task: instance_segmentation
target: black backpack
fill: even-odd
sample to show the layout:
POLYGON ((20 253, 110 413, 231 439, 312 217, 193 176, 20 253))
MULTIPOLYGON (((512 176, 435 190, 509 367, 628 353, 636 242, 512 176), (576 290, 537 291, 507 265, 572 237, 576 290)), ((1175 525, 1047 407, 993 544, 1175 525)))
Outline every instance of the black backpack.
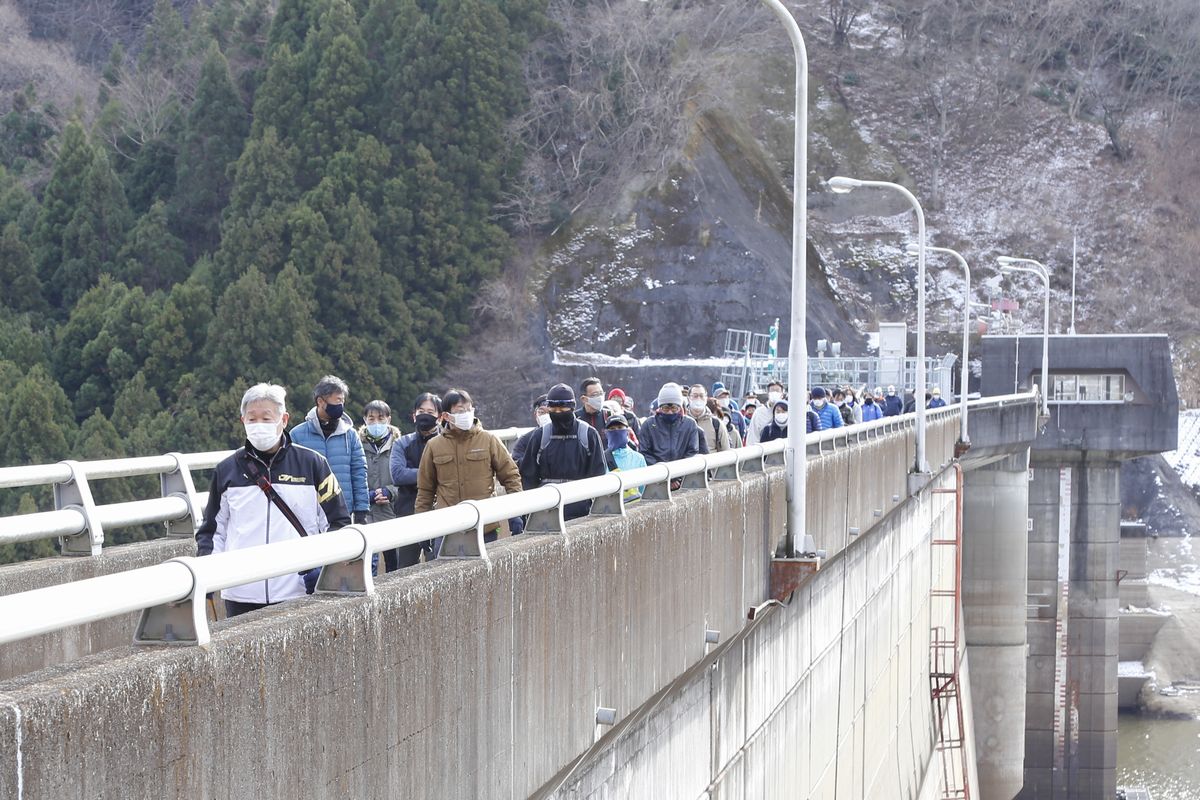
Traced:
MULTIPOLYGON (((553 435, 552 424, 542 425, 540 444, 536 459, 536 463, 540 466, 542 454, 553 439, 567 439, 573 437, 553 435)), ((578 441, 586 456, 590 457, 590 440, 588 434, 590 426, 577 418, 575 418, 576 432, 575 437, 578 441)))

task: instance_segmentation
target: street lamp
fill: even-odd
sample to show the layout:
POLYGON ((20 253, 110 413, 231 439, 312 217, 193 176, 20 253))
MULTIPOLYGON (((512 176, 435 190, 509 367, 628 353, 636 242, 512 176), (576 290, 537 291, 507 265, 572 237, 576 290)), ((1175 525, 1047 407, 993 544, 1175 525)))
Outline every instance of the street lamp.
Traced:
MULTIPOLYGON (((971 294, 971 278, 970 269, 964 258, 955 250, 941 247, 927 246, 928 251, 952 256, 962 268, 965 279, 963 309, 964 314, 963 329, 962 358, 960 381, 960 443, 969 446, 968 425, 968 408, 967 397, 970 324, 971 294)), ((919 255, 920 246, 910 243, 905 250, 911 255, 919 255)))
POLYGON ((892 182, 863 180, 838 176, 828 179, 828 185, 834 193, 844 194, 861 187, 890 189, 899 192, 907 199, 916 213, 918 225, 918 275, 917 279, 918 299, 916 384, 914 390, 917 427, 916 456, 913 471, 919 474, 930 472, 925 456, 926 448, 926 412, 924 398, 926 387, 925 364, 925 249, 926 231, 923 210, 917 198, 905 187, 892 182))
POLYGON ((1012 274, 1018 272, 1032 274, 1040 278, 1044 285, 1045 294, 1044 307, 1042 370, 1042 381, 1041 390, 1043 401, 1043 416, 1049 416, 1048 399, 1049 395, 1048 368, 1049 305, 1050 299, 1050 293, 1049 270, 1044 264, 1032 259, 1001 256, 996 259, 1002 273, 1012 274))
MULTIPOLYGON (((789 354, 789 381, 793 391, 804 392, 807 384, 806 275, 806 248, 807 113, 808 65, 806 49, 800 29, 793 15, 780 0, 761 0, 784 24, 793 48, 796 61, 793 198, 791 319, 789 354)), ((814 549, 806 544, 806 431, 803 425, 791 424, 788 431, 789 502, 788 506, 787 551, 794 558, 814 549)))

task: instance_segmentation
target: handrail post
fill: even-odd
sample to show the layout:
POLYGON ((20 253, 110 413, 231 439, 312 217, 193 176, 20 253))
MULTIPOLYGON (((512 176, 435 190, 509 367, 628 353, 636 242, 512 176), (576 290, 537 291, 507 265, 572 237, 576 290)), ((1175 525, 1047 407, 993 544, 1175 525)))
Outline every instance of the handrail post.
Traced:
POLYGON ((186 556, 171 559, 163 563, 177 563, 183 565, 191 575, 193 585, 188 595, 181 600, 143 609, 133 637, 133 645, 195 645, 206 648, 211 638, 208 624, 205 589, 200 583, 193 567, 196 557, 186 556))
POLYGON ((173 452, 166 454, 175 464, 175 470, 160 474, 161 497, 179 496, 187 503, 189 511, 188 517, 177 520, 170 520, 166 523, 168 536, 193 537, 201 524, 203 517, 203 511, 199 506, 197 494, 190 470, 181 453, 173 452))
POLYGON ((440 543, 436 548, 435 559, 481 559, 486 562, 490 561, 484 541, 483 516, 475 500, 466 500, 457 505, 468 506, 476 511, 476 520, 473 527, 441 537, 440 543))
POLYGON ((69 480, 54 485, 54 501, 56 510, 71 509, 79 511, 84 517, 86 529, 78 535, 60 537, 61 554, 73 556, 99 556, 103 547, 104 537, 102 524, 99 518, 85 469, 78 461, 67 460, 60 463, 70 469, 71 475, 69 480))
POLYGON ((356 524, 339 529, 356 532, 363 540, 363 550, 359 557, 345 562, 329 564, 322 567, 314 591, 336 594, 363 594, 370 595, 374 593, 374 586, 371 565, 370 543, 364 531, 356 524))
POLYGON ((561 491, 553 483, 546 486, 553 489, 558 497, 557 501, 554 507, 531 513, 525 527, 525 533, 561 534, 565 533, 566 526, 564 514, 564 504, 561 491))

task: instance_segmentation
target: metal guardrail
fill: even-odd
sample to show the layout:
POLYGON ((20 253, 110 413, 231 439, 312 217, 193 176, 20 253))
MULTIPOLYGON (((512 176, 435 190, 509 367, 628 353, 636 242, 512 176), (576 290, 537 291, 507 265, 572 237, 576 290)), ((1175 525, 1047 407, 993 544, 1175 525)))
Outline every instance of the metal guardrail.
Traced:
MULTIPOLYGON (((92 556, 101 554, 107 530, 146 524, 166 523, 168 536, 191 537, 200 525, 208 493, 196 491, 191 474, 194 470, 211 469, 234 451, 226 450, 191 454, 172 453, 160 456, 86 461, 65 461, 54 464, 0 468, 0 489, 52 485, 54 489, 55 510, 0 518, 0 545, 49 538, 61 538, 61 554, 71 556, 92 556), (95 480, 141 476, 156 475, 160 478, 161 498, 103 505, 94 502, 90 483, 95 480)), ((492 432, 510 447, 525 429, 507 428, 492 432)))
MULTIPOLYGON (((644 486, 642 502, 671 501, 671 482, 679 478, 681 489, 706 489, 710 480, 738 480, 741 472, 761 472, 769 466, 783 466, 787 440, 775 441, 496 497, 368 525, 352 525, 329 533, 207 556, 175 558, 158 565, 0 597, 0 644, 141 609, 142 615, 133 640, 138 643, 173 643, 206 645, 210 638, 204 598, 208 593, 250 582, 322 567, 317 591, 344 594, 372 594, 371 556, 378 552, 443 537, 440 558, 488 559, 483 530, 517 515, 530 515, 527 532, 561 533, 566 530, 562 507, 578 500, 593 499, 592 515, 625 516, 624 490, 644 486)), ((808 435, 805 443, 809 458, 860 442, 915 428, 915 415, 910 414, 808 435)), ((990 407, 1034 400, 1034 394, 978 399, 970 407, 990 407)), ((934 418, 956 414, 957 405, 928 412, 934 418)), ((146 516, 145 505, 170 498, 132 503, 146 516)), ((520 430, 497 431, 511 441, 520 430)), ((71 474, 78 476, 85 472, 76 464, 71 474)), ((190 462, 180 456, 179 467, 190 462)))

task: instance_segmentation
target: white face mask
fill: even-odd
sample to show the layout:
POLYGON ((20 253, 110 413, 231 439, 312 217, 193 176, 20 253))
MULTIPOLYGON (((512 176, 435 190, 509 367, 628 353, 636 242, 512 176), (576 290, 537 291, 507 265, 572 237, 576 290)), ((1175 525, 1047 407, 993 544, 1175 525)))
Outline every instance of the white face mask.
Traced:
POLYGON ((730 407, 730 398, 717 398, 716 401, 721 408, 726 409, 730 407))
POLYGON ((539 426, 544 426, 551 423, 550 413, 545 413, 538 416, 537 421, 539 426))
POLYGON ((451 413, 450 415, 452 424, 457 428, 464 431, 470 430, 473 424, 474 418, 473 410, 459 413, 451 413))
POLYGON ((825 406, 826 401, 822 398, 817 398, 812 401, 814 406, 819 409, 825 406))
POLYGON ((247 441, 255 448, 260 451, 268 450, 278 444, 281 434, 277 423, 244 423, 247 441))
POLYGON ((587 407, 593 412, 599 412, 602 408, 604 400, 603 395, 598 395, 596 396, 585 396, 584 401, 587 407))
POLYGON ((691 399, 689 405, 690 410, 695 413, 702 413, 707 407, 706 401, 699 399, 691 399))
POLYGON ((776 424, 781 427, 786 426, 788 421, 789 415, 785 412, 780 413, 776 413, 774 417, 776 424))
POLYGON ((782 392, 770 392, 768 395, 768 403, 772 404, 783 398, 782 397, 782 392))

